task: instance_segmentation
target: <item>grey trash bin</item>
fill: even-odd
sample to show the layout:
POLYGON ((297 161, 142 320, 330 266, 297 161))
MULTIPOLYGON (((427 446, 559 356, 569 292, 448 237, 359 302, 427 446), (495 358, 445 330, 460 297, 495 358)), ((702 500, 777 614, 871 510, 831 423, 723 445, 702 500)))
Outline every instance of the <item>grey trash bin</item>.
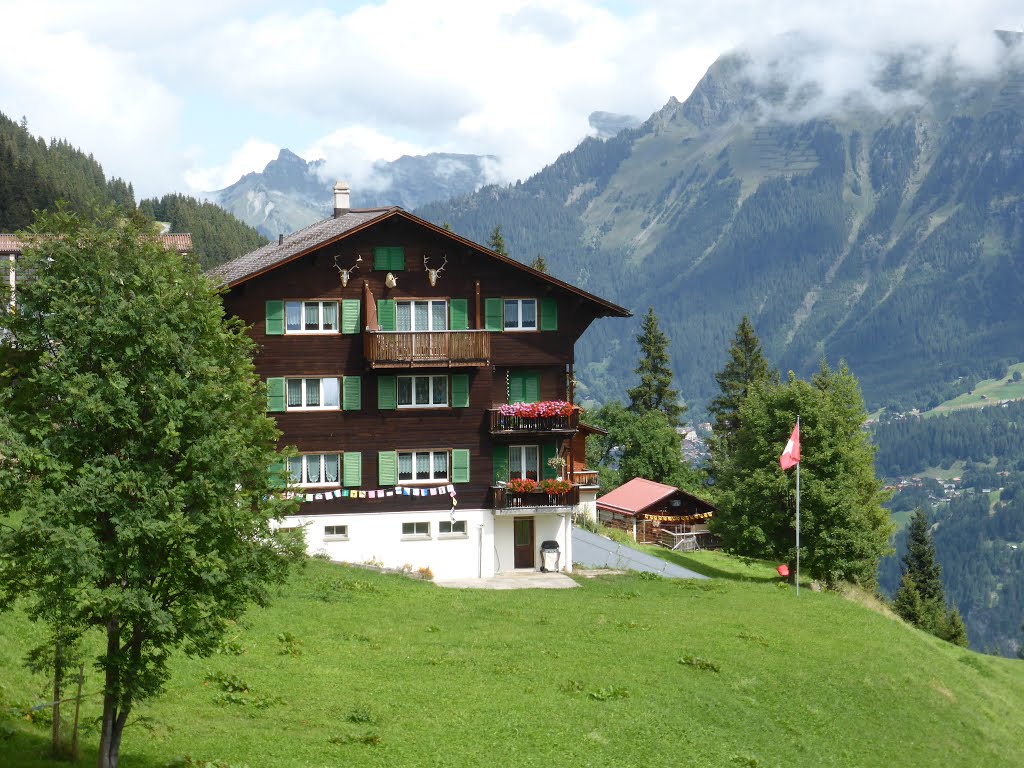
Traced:
POLYGON ((559 568, 560 548, 558 542, 554 540, 547 540, 542 542, 541 546, 542 572, 558 572, 559 568))

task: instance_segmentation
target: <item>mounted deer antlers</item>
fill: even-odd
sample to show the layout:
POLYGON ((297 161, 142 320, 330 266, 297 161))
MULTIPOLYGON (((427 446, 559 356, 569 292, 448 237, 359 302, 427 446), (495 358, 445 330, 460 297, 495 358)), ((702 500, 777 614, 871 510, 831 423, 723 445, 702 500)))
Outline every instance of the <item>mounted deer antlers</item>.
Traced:
POLYGON ((444 261, 440 267, 436 269, 429 269, 429 257, 425 255, 423 256, 425 270, 427 273, 429 283, 432 287, 436 285, 438 274, 443 271, 447 263, 446 253, 443 257, 444 261))
POLYGON ((359 268, 362 261, 361 254, 357 254, 357 259, 355 264, 351 268, 346 269, 338 265, 338 255, 335 255, 334 260, 334 265, 339 272, 342 286, 346 287, 352 272, 359 268))

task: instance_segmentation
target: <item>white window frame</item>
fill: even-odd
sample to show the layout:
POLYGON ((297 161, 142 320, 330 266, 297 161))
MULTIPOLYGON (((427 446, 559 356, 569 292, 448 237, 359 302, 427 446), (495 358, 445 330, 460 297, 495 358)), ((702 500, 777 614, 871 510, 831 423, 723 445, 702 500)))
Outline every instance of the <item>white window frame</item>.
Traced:
POLYGON ((289 485, 296 487, 309 488, 341 488, 343 468, 341 462, 341 453, 328 453, 311 453, 289 458, 287 463, 288 479, 289 485), (337 481, 326 481, 326 468, 325 457, 334 457, 337 461, 337 481), (315 482, 305 480, 308 476, 309 458, 315 456, 319 458, 319 480, 315 482), (297 483, 292 479, 292 462, 301 460, 301 476, 303 480, 297 483))
POLYGON ((396 332, 405 332, 445 331, 450 329, 449 308, 447 299, 419 299, 411 298, 396 301, 396 332), (416 303, 427 303, 427 328, 417 328, 415 308, 416 303), (444 328, 433 328, 434 313, 433 309, 435 304, 444 304, 444 328), (399 322, 399 308, 403 305, 409 305, 410 328, 401 328, 399 322))
POLYGON ((539 330, 539 301, 535 298, 505 298, 503 301, 503 326, 505 331, 520 332, 531 332, 539 330), (532 304, 534 309, 533 316, 533 326, 523 326, 523 306, 528 303, 532 304), (516 304, 514 323, 510 324, 509 304, 516 304))
POLYGON ((286 411, 315 410, 339 410, 341 406, 341 377, 287 377, 285 381, 285 393, 286 411), (327 379, 335 382, 335 388, 338 402, 330 405, 325 405, 324 388, 324 383, 327 379), (290 388, 293 381, 301 381, 301 405, 291 405, 290 388), (318 405, 309 405, 310 382, 317 381, 317 395, 318 405))
POLYGON ((427 540, 431 539, 431 525, 429 521, 407 521, 402 523, 402 540, 427 540), (407 532, 408 526, 412 526, 412 530, 407 532))
POLYGON ((542 471, 540 465, 541 451, 539 445, 509 445, 509 479, 520 478, 526 478, 530 468, 526 468, 526 450, 533 449, 536 453, 536 463, 533 468, 536 476, 532 478, 539 483, 542 478, 542 471), (512 475, 512 469, 513 461, 512 457, 513 451, 518 451, 520 458, 519 462, 521 468, 519 475, 512 475))
POLYGON ((398 409, 415 408, 445 408, 449 406, 449 377, 444 375, 427 374, 429 375, 397 375, 396 392, 396 404, 398 409), (431 402, 423 403, 416 402, 416 379, 428 379, 428 399, 431 402), (410 380, 410 394, 413 402, 404 404, 400 402, 400 396, 403 379, 410 380), (438 380, 443 380, 444 402, 440 403, 433 403, 435 390, 440 384, 438 380))
POLYGON ((285 334, 289 335, 298 334, 320 334, 327 333, 334 334, 340 332, 340 302, 336 300, 323 301, 319 300, 285 300, 285 314, 284 318, 285 334), (309 303, 318 305, 317 311, 318 317, 318 327, 314 329, 306 329, 306 307, 309 303), (299 305, 301 329, 289 329, 288 324, 288 311, 289 305, 299 305), (335 329, 324 329, 324 306, 329 304, 334 305, 335 313, 335 329))
POLYGON ((468 538, 468 528, 466 520, 455 521, 443 520, 438 522, 438 538, 468 538), (448 530, 444 530, 447 526, 448 530))
POLYGON ((397 485, 401 486, 408 485, 437 485, 451 483, 451 461, 450 450, 446 449, 439 450, 401 450, 396 452, 396 466, 397 485), (427 455, 429 458, 430 478, 417 478, 417 456, 427 455), (401 476, 402 455, 410 456, 412 477, 404 479, 401 476), (435 456, 444 455, 446 465, 444 478, 435 476, 436 469, 435 456))
POLYGON ((349 540, 348 525, 325 525, 323 541, 345 541, 349 540))

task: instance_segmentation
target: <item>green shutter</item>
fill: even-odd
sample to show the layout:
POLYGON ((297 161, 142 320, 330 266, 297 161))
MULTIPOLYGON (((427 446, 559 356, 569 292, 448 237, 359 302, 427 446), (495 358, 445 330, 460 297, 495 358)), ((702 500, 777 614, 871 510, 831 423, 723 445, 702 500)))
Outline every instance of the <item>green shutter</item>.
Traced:
POLYGON ((284 300, 266 300, 266 335, 284 335, 284 300))
POLYGON ((285 379, 282 377, 278 378, 269 378, 266 383, 267 387, 267 412, 283 412, 286 410, 285 387, 285 379))
POLYGON ((524 374, 521 372, 513 371, 508 373, 508 402, 511 403, 525 402, 525 387, 524 374))
POLYGON ((494 484, 501 482, 507 482, 509 478, 509 450, 508 446, 494 446, 492 457, 493 479, 494 484))
POLYGON ((287 485, 287 479, 288 475, 285 461, 281 460, 274 463, 269 466, 270 486, 274 488, 279 488, 284 489, 287 485))
POLYGON ((510 371, 509 376, 508 399, 510 403, 524 402, 531 403, 540 402, 540 374, 536 372, 510 371))
POLYGON ((343 455, 343 485, 346 487, 357 487, 361 486, 361 477, 362 461, 361 452, 345 452, 343 455))
POLYGON ((358 411, 361 407, 361 377, 357 376, 344 376, 342 390, 342 409, 346 411, 358 411))
POLYGON ((554 442, 549 442, 541 445, 541 475, 542 479, 553 479, 557 477, 557 472, 555 468, 551 467, 548 463, 549 460, 554 458, 557 454, 557 444, 554 442))
POLYGON ((390 249, 390 261, 391 265, 390 269, 394 271, 403 271, 405 268, 405 259, 404 246, 392 246, 390 249))
POLYGON ((532 372, 534 373, 524 373, 524 402, 531 403, 535 403, 540 401, 540 373, 532 372))
POLYGON ((404 246, 378 246, 373 248, 374 260, 374 270, 381 271, 402 271, 405 267, 405 261, 404 246))
POLYGON ((450 330, 468 330, 468 303, 467 299, 451 299, 449 303, 450 315, 450 330))
POLYGON ((451 401, 452 407, 461 408, 465 408, 469 407, 469 378, 468 374, 456 374, 451 376, 451 401))
POLYGON ((378 451, 378 485, 397 485, 397 452, 393 451, 378 451))
POLYGON ((503 331, 503 299, 499 298, 487 298, 485 301, 485 330, 498 332, 503 331))
POLYGON ((341 332, 344 334, 352 334, 359 333, 360 301, 355 299, 346 299, 341 301, 342 307, 341 332))
POLYGON ((452 479, 453 483, 466 483, 470 482, 470 451, 467 449, 453 449, 451 454, 452 472, 452 479))
POLYGON ((397 396, 397 378, 394 376, 378 376, 378 409, 383 410, 395 410, 397 404, 396 400, 397 396))
POLYGON ((377 302, 378 323, 381 331, 388 331, 392 332, 396 330, 397 324, 396 315, 397 313, 395 300, 379 299, 377 302))
POLYGON ((554 298, 540 298, 540 330, 545 331, 558 331, 557 301, 554 298))

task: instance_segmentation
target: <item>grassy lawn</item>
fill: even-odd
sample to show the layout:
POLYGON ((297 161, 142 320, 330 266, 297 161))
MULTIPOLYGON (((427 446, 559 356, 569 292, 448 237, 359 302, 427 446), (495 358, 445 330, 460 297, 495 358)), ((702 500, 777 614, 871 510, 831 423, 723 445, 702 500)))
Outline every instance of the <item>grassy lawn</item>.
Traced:
MULTIPOLYGON (((1024 664, 954 648, 836 594, 802 591, 799 600, 764 563, 744 563, 717 553, 667 554, 680 564, 719 577, 708 581, 676 581, 630 575, 580 579, 579 589, 503 591, 445 590, 426 582, 312 561, 298 572, 269 609, 253 611, 222 653, 208 659, 176 658, 166 694, 138 710, 139 719, 126 730, 122 766, 158 768, 183 755, 233 766, 682 766, 1024 766, 1024 664)), ((27 673, 20 661, 37 633, 17 614, 0 618, 0 765, 12 768, 53 768, 44 756, 49 727, 23 719, 26 705, 45 700, 45 679, 27 673)), ((84 717, 95 719, 99 702, 89 698, 84 717)), ((85 691, 96 691, 98 677, 91 672, 85 691)), ((89 730, 83 744, 94 749, 97 734, 89 730)), ((82 764, 94 764, 96 756, 86 748, 82 764)))

